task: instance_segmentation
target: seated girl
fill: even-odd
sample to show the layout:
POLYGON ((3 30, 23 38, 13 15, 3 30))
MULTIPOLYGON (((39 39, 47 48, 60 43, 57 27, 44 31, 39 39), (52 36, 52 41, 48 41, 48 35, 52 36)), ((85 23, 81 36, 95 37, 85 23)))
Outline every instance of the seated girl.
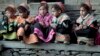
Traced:
POLYGON ((77 42, 78 40, 78 44, 84 44, 93 45, 94 43, 94 39, 96 35, 97 30, 96 27, 96 22, 93 15, 90 14, 90 10, 91 10, 89 6, 86 4, 81 4, 80 9, 80 16, 76 21, 77 25, 75 29, 78 39, 77 42))
POLYGON ((29 8, 27 4, 23 3, 21 4, 17 7, 19 14, 19 16, 17 18, 18 26, 17 35, 19 40, 23 40, 26 44, 28 44, 32 42, 37 42, 37 39, 33 37, 35 36, 31 34, 31 30, 30 26, 33 22, 34 21, 34 17, 31 17, 30 14, 29 8))
POLYGON ((68 43, 69 45, 70 38, 71 26, 71 22, 69 16, 64 13, 63 12, 62 7, 59 6, 59 4, 54 4, 56 5, 53 5, 51 9, 52 11, 53 18, 51 24, 51 25, 56 31, 56 38, 55 42, 61 42, 68 43))
POLYGON ((48 43, 49 42, 53 42, 54 40, 54 35, 55 33, 53 29, 52 28, 51 26, 50 28, 50 24, 52 17, 49 13, 48 10, 48 5, 47 4, 43 5, 43 4, 39 6, 38 10, 38 14, 35 19, 36 24, 35 22, 33 29, 32 27, 33 34, 37 37, 35 38, 38 38, 39 42, 44 42, 48 43))
POLYGON ((17 16, 15 15, 16 11, 16 9, 14 5, 8 5, 5 9, 5 11, 2 23, 2 29, 4 30, 1 31, 3 35, 3 38, 6 40, 17 40, 17 35, 16 34, 17 28, 17 24, 16 20, 17 16))

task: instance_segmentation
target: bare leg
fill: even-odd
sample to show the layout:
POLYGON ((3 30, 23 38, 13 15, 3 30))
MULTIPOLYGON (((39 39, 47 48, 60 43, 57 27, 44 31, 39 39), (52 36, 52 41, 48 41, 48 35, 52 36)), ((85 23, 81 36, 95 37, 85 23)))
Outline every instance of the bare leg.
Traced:
POLYGON ((69 44, 70 42, 70 38, 69 34, 64 35, 65 38, 64 43, 69 44))
POLYGON ((89 38, 89 40, 88 40, 86 45, 93 46, 94 44, 94 39, 93 38, 89 38))
POLYGON ((34 34, 30 34, 30 36, 28 37, 24 37, 24 42, 27 44, 37 43, 38 41, 37 36, 34 34))
POLYGON ((19 40, 22 40, 24 35, 24 30, 21 26, 17 31, 17 35, 19 40))
POLYGON ((56 38, 55 43, 60 42, 58 41, 65 43, 69 43, 70 39, 70 36, 68 35, 57 35, 56 38))

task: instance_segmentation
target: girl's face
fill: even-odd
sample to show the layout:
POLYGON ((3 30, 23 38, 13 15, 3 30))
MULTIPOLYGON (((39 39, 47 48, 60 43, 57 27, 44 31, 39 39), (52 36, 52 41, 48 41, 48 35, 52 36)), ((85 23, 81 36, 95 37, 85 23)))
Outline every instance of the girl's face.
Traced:
POLYGON ((44 8, 44 6, 41 6, 39 9, 39 14, 43 16, 47 13, 47 9, 44 8))
POLYGON ((80 16, 84 17, 85 15, 86 17, 87 12, 85 8, 83 7, 81 7, 80 10, 80 16))
POLYGON ((15 14, 9 11, 5 11, 5 15, 9 18, 15 15, 15 14))
POLYGON ((19 12, 19 16, 23 17, 24 15, 24 13, 19 12))
POLYGON ((23 18, 27 16, 26 13, 22 12, 19 12, 19 16, 23 17, 23 18))
POLYGON ((53 16, 58 17, 61 13, 61 11, 59 9, 58 11, 54 9, 56 8, 52 8, 51 11, 52 11, 52 15, 55 15, 53 16))

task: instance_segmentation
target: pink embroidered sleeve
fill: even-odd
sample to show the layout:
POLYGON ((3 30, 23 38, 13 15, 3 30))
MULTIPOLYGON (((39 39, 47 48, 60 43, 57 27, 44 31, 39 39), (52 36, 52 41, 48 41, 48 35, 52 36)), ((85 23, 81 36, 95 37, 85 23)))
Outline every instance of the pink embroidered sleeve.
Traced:
POLYGON ((52 20, 52 16, 50 14, 47 18, 46 16, 46 20, 45 23, 47 27, 51 25, 50 24, 52 20))

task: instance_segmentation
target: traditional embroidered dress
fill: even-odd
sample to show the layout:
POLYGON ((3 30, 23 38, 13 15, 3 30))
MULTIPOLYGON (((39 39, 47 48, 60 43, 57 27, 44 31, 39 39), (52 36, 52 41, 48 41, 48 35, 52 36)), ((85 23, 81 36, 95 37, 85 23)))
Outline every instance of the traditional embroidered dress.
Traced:
POLYGON ((34 25, 33 33, 37 35, 39 39, 43 41, 44 42, 50 42, 52 40, 55 33, 53 29, 52 28, 51 26, 50 28, 51 19, 52 21, 52 17, 48 12, 44 17, 40 15, 37 15, 35 19, 36 23, 34 25), (42 26, 39 22, 43 23, 43 24, 42 26))
POLYGON ((29 15, 28 18, 23 18, 19 16, 18 16, 16 21, 18 22, 18 28, 22 27, 24 29, 25 33, 24 32, 25 36, 29 36, 31 33, 31 27, 30 29, 31 22, 28 22, 27 19, 33 20, 32 19, 31 15, 30 17, 29 15), (25 26, 28 25, 28 27, 25 31, 25 26))
MULTIPOLYGON (((17 22, 15 20, 11 22, 7 21, 9 20, 6 16, 2 21, 2 30, 0 31, 3 35, 4 39, 9 40, 16 40, 17 38, 16 32, 17 30, 17 22)), ((15 17, 15 19, 16 19, 16 18, 15 17)))
POLYGON ((86 16, 82 18, 81 16, 76 20, 77 24, 78 22, 80 26, 81 25, 85 26, 85 28, 83 27, 80 29, 76 31, 77 36, 79 37, 78 40, 78 41, 82 41, 86 42, 90 41, 88 40, 91 39, 95 38, 97 30, 94 28, 95 24, 94 26, 95 22, 94 16, 93 16, 89 14, 86 15, 86 16), (94 27, 91 27, 92 26, 94 27))
MULTIPOLYGON (((63 13, 58 18, 55 17, 53 18, 51 26, 56 29, 56 36, 60 36, 60 35, 69 35, 71 31, 71 26, 72 26, 71 23, 69 16, 66 15, 65 13, 63 13)), ((60 38, 58 39, 60 41, 61 39, 63 41, 65 40, 63 38, 60 38), (63 40, 62 39, 63 39, 63 40)))
POLYGON ((94 21, 94 17, 92 15, 88 14, 86 16, 82 18, 81 15, 77 20, 76 19, 77 23, 87 26, 88 26, 94 21))

